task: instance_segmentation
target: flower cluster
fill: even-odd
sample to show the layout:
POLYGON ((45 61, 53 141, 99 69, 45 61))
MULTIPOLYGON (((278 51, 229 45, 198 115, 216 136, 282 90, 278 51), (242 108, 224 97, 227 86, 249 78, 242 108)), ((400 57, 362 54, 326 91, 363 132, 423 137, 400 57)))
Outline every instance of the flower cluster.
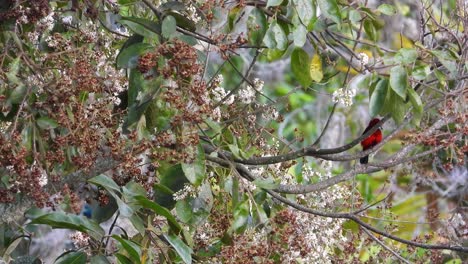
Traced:
POLYGON ((79 249, 82 248, 89 246, 90 238, 88 234, 78 231, 77 231, 69 235, 70 240, 73 242, 73 243, 75 247, 79 249))
POLYGON ((193 185, 186 183, 182 189, 178 191, 173 194, 173 199, 176 201, 183 200, 190 196, 194 198, 198 196, 198 194, 200 191, 200 187, 196 188, 193 185))
POLYGON ((367 65, 369 62, 369 56, 365 53, 362 52, 358 54, 358 57, 361 64, 363 66, 367 65))
POLYGON ((333 92, 332 101, 335 103, 340 103, 347 107, 351 106, 353 103, 353 99, 356 94, 356 90, 354 89, 347 89, 341 88, 333 92))
POLYGON ((264 83, 261 79, 255 78, 253 82, 254 87, 250 86, 252 85, 247 85, 244 89, 240 90, 238 96, 242 103, 246 104, 250 104, 251 103, 255 100, 256 96, 256 92, 262 91, 264 83))

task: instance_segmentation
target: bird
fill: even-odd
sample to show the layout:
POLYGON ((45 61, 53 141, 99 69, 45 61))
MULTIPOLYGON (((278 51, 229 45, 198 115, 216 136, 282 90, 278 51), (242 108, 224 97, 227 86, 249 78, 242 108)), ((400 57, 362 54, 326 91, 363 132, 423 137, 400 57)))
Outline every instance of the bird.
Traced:
MULTIPOLYGON (((382 141, 382 131, 378 128, 374 133, 369 136, 362 141, 361 140, 361 145, 364 151, 373 147, 382 141)), ((364 131, 363 134, 364 134, 371 129, 378 123, 380 122, 380 118, 373 118, 369 123, 367 127, 364 131)), ((368 162, 369 155, 368 155, 361 158, 360 161, 361 164, 367 164, 368 162)))

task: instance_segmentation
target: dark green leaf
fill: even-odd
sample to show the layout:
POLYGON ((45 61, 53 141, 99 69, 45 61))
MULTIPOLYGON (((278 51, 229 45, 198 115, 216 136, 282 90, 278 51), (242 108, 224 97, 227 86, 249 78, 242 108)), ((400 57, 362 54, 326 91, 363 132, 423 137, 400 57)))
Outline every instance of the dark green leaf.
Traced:
POLYGON ((375 27, 374 28, 374 24, 371 19, 365 19, 363 25, 364 25, 364 29, 367 35, 371 40, 376 41, 377 39, 377 31, 375 27))
POLYGON ((91 257, 90 262, 92 264, 110 264, 111 262, 103 255, 96 255, 91 257))
POLYGON ((374 117, 378 115, 382 109, 385 103, 385 101, 387 94, 388 81, 386 79, 382 79, 377 83, 376 87, 371 96, 369 104, 369 111, 371 116, 374 117))
POLYGON ((86 253, 79 251, 81 252, 72 252, 64 255, 58 259, 55 263, 60 264, 85 264, 87 259, 87 257, 86 253))
POLYGON ((172 11, 168 11, 166 15, 170 15, 174 17, 178 26, 182 28, 190 31, 193 32, 196 30, 196 23, 184 15, 181 14, 177 12, 172 11))
POLYGON ((303 49, 299 48, 295 48, 292 53, 291 58, 291 69, 294 75, 297 80, 303 87, 307 87, 312 83, 312 79, 310 75, 310 61, 309 56, 303 49))
POLYGON ((117 263, 122 264, 133 264, 132 260, 128 257, 122 254, 118 253, 115 254, 116 258, 120 261, 117 263))
POLYGON ((257 8, 254 8, 251 12, 247 21, 249 43, 253 45, 261 45, 263 39, 265 35, 267 28, 267 21, 264 12, 257 8))
POLYGON ((160 26, 152 21, 148 21, 144 19, 140 18, 128 17, 124 17, 119 20, 119 23, 126 26, 135 33, 144 37, 148 39, 152 39, 159 40, 158 37, 159 32, 161 32, 160 26))
POLYGON ((138 196, 136 197, 135 197, 139 204, 140 205, 144 207, 152 210, 157 214, 163 216, 167 219, 169 224, 174 230, 177 234, 181 229, 180 225, 175 218, 170 212, 169 210, 163 207, 156 203, 151 201, 145 197, 143 196, 138 196))
MULTIPOLYGON (((142 18, 132 17, 122 17, 119 22, 123 24, 130 25, 125 22, 129 21, 140 25, 146 29, 159 35, 161 34, 161 28, 160 24, 153 21, 142 18)), ((128 26, 138 34, 147 37, 149 36, 144 35, 148 33, 146 32, 136 32, 141 30, 140 28, 136 29, 135 27, 128 26)))
POLYGON ((155 98, 155 96, 159 90, 162 81, 162 77, 159 77, 150 81, 152 82, 143 81, 141 85, 137 89, 144 89, 144 91, 140 92, 133 104, 129 105, 128 114, 124 121, 123 127, 123 131, 128 134, 129 128, 138 122, 144 114, 147 109, 155 98))
POLYGON ((414 122, 418 127, 423 113, 423 104, 421 99, 418 93, 412 89, 408 89, 408 95, 410 100, 413 107, 413 118, 414 122))
POLYGON ((326 18, 331 19, 331 20, 339 25, 341 24, 341 14, 336 0, 317 0, 318 5, 321 11, 326 18))
POLYGON ((189 183, 184 173, 181 165, 179 164, 169 167, 162 168, 160 171, 161 174, 160 179, 160 183, 154 186, 155 196, 154 200, 159 204, 169 209, 173 208, 175 204, 172 194, 182 189, 186 183, 189 183))
POLYGON ((145 43, 136 43, 120 51, 119 55, 117 57, 117 66, 121 68, 135 68, 138 64, 138 60, 139 56, 145 52, 149 50, 153 47, 149 44, 145 43))
POLYGON ((117 191, 115 192, 121 193, 121 189, 120 188, 112 179, 107 176, 103 174, 98 175, 88 180, 88 182, 102 187, 108 190, 117 191))
POLYGON ((184 243, 180 238, 174 235, 172 235, 164 234, 164 236, 171 245, 186 264, 191 264, 192 262, 192 258, 191 254, 193 253, 191 248, 184 243))
POLYGON ((137 96, 140 91, 143 91, 144 78, 140 71, 136 69, 131 69, 130 72, 129 83, 129 87, 127 92, 128 94, 127 102, 127 106, 134 105, 136 101, 137 96))
POLYGON ((131 260, 132 260, 132 263, 141 263, 140 259, 141 251, 141 246, 132 241, 124 239, 117 235, 112 235, 113 238, 120 242, 120 243, 125 250, 129 255, 131 260))
POLYGON ((45 224, 50 226, 54 228, 63 228, 81 231, 82 232, 87 233, 95 239, 100 240, 104 234, 104 230, 95 222, 87 219, 82 216, 79 216, 62 212, 53 212, 38 217, 33 219, 29 224, 45 224))
POLYGON ((405 102, 395 91, 391 90, 389 90, 389 95, 390 93, 389 99, 390 99, 388 103, 390 108, 390 113, 392 117, 395 121, 398 125, 399 124, 403 122, 407 107, 405 102))
POLYGON ((166 16, 163 21, 162 24, 162 34, 164 37, 169 39, 175 33, 177 28, 176 19, 172 16, 166 16))
POLYGON ((390 85, 393 91, 395 91, 402 99, 406 99, 406 96, 408 84, 406 69, 402 66, 399 65, 392 68, 390 72, 390 85))

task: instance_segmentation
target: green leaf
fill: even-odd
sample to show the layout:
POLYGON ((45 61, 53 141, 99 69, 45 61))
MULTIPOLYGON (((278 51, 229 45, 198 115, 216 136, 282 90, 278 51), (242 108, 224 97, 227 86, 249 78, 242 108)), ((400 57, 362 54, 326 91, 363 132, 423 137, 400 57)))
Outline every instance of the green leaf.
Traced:
POLYGON ((374 24, 371 19, 365 19, 363 24, 364 28, 365 31, 367 35, 372 41, 376 41, 377 39, 377 31, 374 25, 374 24))
POLYGON ((140 259, 141 253, 141 246, 132 241, 124 239, 117 235, 112 235, 113 238, 120 242, 120 243, 125 250, 129 255, 131 260, 132 260, 132 263, 141 263, 140 259))
POLYGON ((407 88, 408 86, 407 74, 405 68, 402 66, 398 65, 398 66, 393 67, 390 72, 390 85, 393 91, 395 91, 402 99, 406 99, 407 88))
POLYGON ((395 14, 396 14, 397 10, 396 9, 393 5, 387 4, 381 4, 377 9, 377 10, 386 15, 391 16, 395 14))
POLYGON ((267 21, 266 17, 264 13, 261 9, 257 8, 254 8, 249 15, 249 17, 247 21, 248 35, 248 39, 250 44, 255 45, 261 45, 263 39, 266 33, 267 27, 267 21))
POLYGON ((92 264, 108 264, 112 263, 105 257, 107 256, 101 255, 95 255, 91 257, 90 262, 92 264))
POLYGON ((134 212, 134 210, 121 199, 115 192, 121 193, 121 188, 110 178, 102 174, 87 180, 91 183, 102 187, 108 191, 110 195, 114 198, 118 206, 120 214, 124 217, 130 217, 134 212))
POLYGON ((64 255, 58 259, 56 259, 61 261, 56 262, 54 263, 61 264, 81 264, 81 263, 85 264, 87 259, 87 256, 85 252, 77 251, 79 252, 74 252, 68 253, 64 255))
POLYGON ((275 21, 273 21, 270 25, 263 40, 264 44, 270 49, 275 49, 284 50, 287 48, 288 44, 288 40, 286 35, 282 27, 275 21))
POLYGON ((173 16, 167 16, 163 19, 162 26, 162 35, 166 38, 170 39, 172 35, 176 32, 177 27, 176 20, 173 16))
POLYGON ((186 30, 193 32, 196 30, 196 23, 189 18, 185 15, 183 15, 180 13, 172 11, 168 11, 166 15, 170 15, 174 17, 178 26, 186 30))
POLYGON ((312 83, 312 79, 310 75, 310 63, 309 56, 303 49, 299 48, 295 48, 292 53, 291 56, 291 69, 294 75, 297 80, 303 87, 307 87, 312 83))
POLYGON ((177 215, 180 220, 185 223, 189 223, 189 222, 191 219, 193 214, 191 205, 190 204, 187 200, 181 200, 176 202, 176 209, 177 215))
POLYGON ((27 91, 26 87, 24 84, 20 84, 14 88, 9 97, 10 102, 13 104, 20 104, 25 96, 27 91))
POLYGON ((423 113, 423 104, 421 99, 418 93, 412 89, 408 89, 408 95, 410 100, 413 107, 413 118, 415 125, 419 126, 420 121, 423 113))
POLYGON ((293 0, 293 2, 296 8, 297 13, 303 25, 308 26, 312 19, 316 14, 316 9, 314 5, 313 1, 307 0, 293 0))
POLYGON ((164 236, 171 245, 186 264, 191 264, 192 262, 192 258, 191 254, 193 253, 191 248, 184 243, 180 238, 174 235, 170 234, 163 234, 164 236))
POLYGON ((104 234, 104 230, 95 222, 91 220, 87 219, 82 216, 79 216, 62 212, 53 212, 38 217, 33 219, 29 224, 43 224, 48 225, 54 228, 62 228, 76 230, 87 233, 95 239, 100 240, 104 234))
POLYGON ((112 179, 107 176, 103 174, 98 175, 88 180, 88 182, 102 187, 108 190, 117 191, 115 192, 121 193, 121 189, 120 188, 112 179))
POLYGON ((249 216, 249 207, 247 202, 243 202, 238 204, 234 210, 234 220, 232 224, 230 229, 234 231, 239 230, 242 228, 244 228, 247 223, 249 216))
POLYGON ((131 17, 122 17, 118 22, 126 26, 131 30, 137 34, 145 37, 149 39, 154 39, 159 40, 158 37, 161 33, 161 27, 159 24, 152 21, 141 18, 131 17))
POLYGON ((418 57, 418 53, 416 49, 412 48, 403 48, 399 50, 395 56, 395 61, 406 65, 414 63, 418 57))
POLYGON ((388 81, 386 79, 382 79, 377 83, 376 87, 371 96, 369 104, 369 110, 371 117, 374 117, 378 115, 382 109, 385 103, 385 101, 387 94, 388 81))
POLYGON ((169 209, 172 209, 176 203, 173 199, 173 193, 174 193, 182 189, 186 183, 189 183, 180 164, 176 164, 176 165, 169 167, 162 168, 161 170, 158 170, 160 174, 160 183, 154 185, 155 196, 154 199, 158 204, 169 209))
POLYGON ((121 50, 119 54, 116 59, 117 66, 120 68, 135 68, 138 64, 138 60, 140 55, 147 51, 151 49, 152 47, 150 44, 146 43, 138 43, 131 45, 121 50))
POLYGON ((425 80, 429 75, 431 71, 430 70, 430 66, 425 64, 420 64, 422 65, 417 65, 414 67, 411 75, 414 79, 419 80, 425 80))
POLYGON ((9 71, 4 75, 6 75, 9 82, 13 84, 20 85, 20 86, 24 84, 23 83, 17 75, 19 71, 20 67, 20 57, 18 56, 11 62, 9 66, 9 71))
POLYGON ((130 217, 133 215, 134 211, 130 206, 121 199, 119 197, 116 193, 108 189, 108 191, 115 200, 116 200, 121 216, 126 217, 130 217))
POLYGON ((134 198, 137 200, 138 204, 144 207, 152 210, 157 214, 163 216, 167 219, 169 224, 174 230, 177 234, 181 229, 180 225, 175 218, 170 212, 170 211, 156 203, 151 201, 145 197, 143 196, 138 196, 134 198))
POLYGON ((139 86, 135 89, 143 89, 144 91, 139 92, 133 104, 129 105, 128 114, 124 121, 123 128, 124 133, 128 133, 130 128, 138 122, 139 122, 141 118, 152 102, 155 96, 158 92, 160 88, 162 80, 161 75, 160 77, 153 79, 150 81, 145 81, 147 80, 142 81, 141 85, 137 84, 139 86))
POLYGON ((41 117, 36 120, 38 126, 43 129, 52 129, 57 128, 59 124, 54 120, 48 117, 41 117))
POLYGON ((307 34, 307 30, 306 27, 301 24, 296 27, 293 32, 294 44, 297 47, 303 47, 306 41, 307 34))
POLYGON ((284 0, 268 0, 267 3, 267 7, 274 6, 279 6, 282 2, 284 0))
POLYGON ((321 11, 326 18, 331 19, 331 20, 339 25, 341 24, 341 14, 336 0, 317 0, 318 5, 321 11))
POLYGON ((397 124, 401 124, 404 119, 407 107, 405 101, 393 90, 389 90, 389 94, 390 94, 388 103, 390 110, 390 114, 397 124))
POLYGON ((191 184, 196 186, 200 185, 203 180, 205 177, 205 155, 203 149, 201 145, 199 145, 197 151, 197 156, 196 160, 189 164, 185 163, 181 164, 185 177, 190 181, 191 184))
POLYGON ((276 183, 275 183, 273 179, 269 178, 266 179, 258 178, 257 179, 253 181, 253 185, 254 184, 258 187, 264 189, 271 190, 276 188, 280 185, 276 183))
POLYGON ((349 11, 349 20, 354 23, 358 23, 362 18, 360 14, 357 10, 352 9, 352 10, 349 11))
POLYGON ((457 60, 448 52, 446 51, 435 50, 431 51, 428 51, 432 54, 438 58, 438 59, 442 64, 450 73, 450 74, 452 77, 456 76, 457 70, 457 60))
POLYGON ((133 264, 132 260, 128 257, 124 255, 119 253, 115 253, 115 255, 119 262, 117 263, 122 264, 133 264))
POLYGON ((141 72, 136 69, 131 69, 130 72, 129 83, 129 87, 127 93, 128 93, 127 102, 128 100, 127 105, 128 106, 135 104, 137 96, 140 91, 143 91, 144 78, 141 72))

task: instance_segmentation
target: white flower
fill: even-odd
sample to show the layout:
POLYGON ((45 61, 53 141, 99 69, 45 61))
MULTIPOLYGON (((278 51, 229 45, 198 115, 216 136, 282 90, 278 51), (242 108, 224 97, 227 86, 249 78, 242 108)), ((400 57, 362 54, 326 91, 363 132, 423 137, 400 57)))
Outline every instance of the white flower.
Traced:
POLYGON ((39 185, 42 187, 48 184, 48 179, 46 174, 44 170, 41 174, 41 177, 39 179, 39 185))
POLYGON ((73 17, 71 15, 69 16, 65 16, 61 18, 63 19, 61 19, 63 24, 70 25, 72 24, 73 17))
POLYGON ((188 8, 187 11, 189 14, 190 19, 196 24, 197 23, 201 20, 201 18, 198 14, 196 9, 193 5, 192 3, 188 8))
POLYGON ((85 247, 89 245, 89 241, 90 237, 86 234, 79 231, 77 231, 69 235, 71 241, 72 241, 76 248, 80 248, 85 247))
POLYGON ((255 78, 253 82, 254 85, 256 90, 259 91, 261 91, 262 90, 264 85, 264 81, 257 78, 255 78))
POLYGON ((365 53, 362 52, 358 54, 358 57, 360 61, 361 65, 367 65, 369 62, 369 56, 365 53))
POLYGON ((215 107, 217 108, 213 109, 212 116, 213 120, 219 122, 221 119, 221 111, 219 107, 215 107))
POLYGON ((194 197, 198 196, 199 188, 196 188, 190 184, 186 183, 184 186, 184 188, 178 191, 173 194, 173 199, 176 201, 183 200, 189 196, 194 197))
POLYGON ((333 92, 332 101, 335 103, 340 103, 347 107, 352 105, 353 103, 353 98, 356 94, 356 90, 354 89, 347 89, 341 88, 333 92))
POLYGON ((254 89, 250 85, 246 85, 248 86, 244 89, 240 90, 238 96, 242 103, 247 104, 249 104, 255 100, 256 94, 254 89))

